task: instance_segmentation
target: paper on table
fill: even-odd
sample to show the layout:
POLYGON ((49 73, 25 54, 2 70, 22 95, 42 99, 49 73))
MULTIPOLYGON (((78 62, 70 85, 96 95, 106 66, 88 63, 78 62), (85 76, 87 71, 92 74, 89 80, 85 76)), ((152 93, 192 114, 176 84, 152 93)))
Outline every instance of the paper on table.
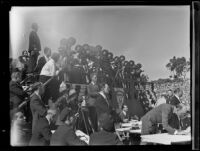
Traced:
POLYGON ((165 144, 169 145, 173 142, 180 142, 191 141, 191 135, 171 135, 167 133, 161 133, 163 134, 158 134, 146 135, 142 135, 141 137, 143 142, 150 142, 154 143, 165 144))

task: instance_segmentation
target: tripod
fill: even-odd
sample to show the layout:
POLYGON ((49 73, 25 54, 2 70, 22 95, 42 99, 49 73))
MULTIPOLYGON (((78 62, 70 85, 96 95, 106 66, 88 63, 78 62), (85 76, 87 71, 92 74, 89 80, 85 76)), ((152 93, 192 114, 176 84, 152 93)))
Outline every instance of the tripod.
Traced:
POLYGON ((81 103, 78 103, 78 109, 76 115, 78 112, 78 117, 76 117, 75 122, 75 131, 80 125, 79 126, 80 122, 79 124, 80 120, 80 114, 83 119, 84 124, 86 131, 87 135, 89 135, 89 131, 88 128, 89 126, 92 130, 94 132, 93 128, 92 128, 90 119, 88 118, 87 117, 88 123, 90 125, 87 125, 85 116, 83 110, 82 105, 81 107, 81 103), (79 116, 79 121, 78 119, 79 116))

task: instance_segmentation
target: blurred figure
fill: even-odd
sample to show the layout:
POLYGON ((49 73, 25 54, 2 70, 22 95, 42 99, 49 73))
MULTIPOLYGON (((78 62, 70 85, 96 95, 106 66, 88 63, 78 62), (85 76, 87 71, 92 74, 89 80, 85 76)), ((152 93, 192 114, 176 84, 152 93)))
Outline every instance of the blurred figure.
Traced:
POLYGON ((40 73, 44 65, 50 60, 51 54, 51 49, 47 47, 45 47, 44 50, 44 56, 40 57, 38 61, 37 65, 35 69, 35 72, 40 73))
POLYGON ((35 127, 34 127, 31 139, 29 145, 32 146, 48 146, 50 143, 51 136, 52 134, 50 129, 50 125, 53 120, 55 115, 56 115, 56 110, 49 109, 47 112, 47 115, 45 117, 41 117, 38 121, 36 121, 35 127))
POLYGON ((98 120, 99 124, 100 130, 99 132, 96 132, 90 135, 90 138, 89 145, 123 145, 123 143, 119 140, 118 136, 114 133, 115 129, 114 131, 114 122, 111 115, 106 113, 104 113, 100 115, 98 120))
POLYGON ((22 112, 17 112, 17 114, 16 112, 12 121, 11 126, 10 141, 12 142, 10 142, 12 146, 23 146, 27 145, 26 142, 25 137, 26 139, 25 135, 26 135, 24 131, 23 130, 24 125, 26 124, 25 119, 25 117, 22 112))
POLYGON ((67 108, 63 109, 60 115, 60 120, 64 123, 60 124, 60 125, 57 129, 53 134, 51 138, 50 145, 53 146, 60 146, 83 145, 87 145, 87 143, 83 141, 78 137, 73 129, 73 127, 75 120, 75 116, 71 110, 70 108, 66 107, 67 108))
POLYGON ((21 73, 19 72, 13 72, 11 76, 11 80, 9 84, 10 99, 10 103, 11 117, 12 119, 12 117, 18 109, 19 105, 24 101, 25 101, 25 98, 28 97, 28 94, 25 92, 20 84, 21 80, 21 73))
POLYGON ((44 88, 42 84, 43 83, 38 82, 34 84, 32 89, 34 92, 31 96, 30 104, 30 108, 32 113, 32 133, 34 132, 34 128, 36 124, 39 119, 46 116, 47 110, 43 101, 42 100, 42 96, 44 93, 44 88))
POLYGON ((161 94, 161 96, 157 101, 155 105, 155 107, 160 105, 161 104, 166 104, 167 100, 166 102, 167 98, 167 97, 165 93, 161 94))
POLYGON ((127 105, 123 104, 122 107, 122 111, 119 116, 120 116, 120 117, 123 123, 124 122, 128 122, 129 118, 128 112, 128 108, 127 105))
POLYGON ((88 97, 89 97, 86 104, 87 104, 88 109, 89 113, 89 116, 91 120, 92 126, 95 132, 96 130, 97 132, 98 127, 97 122, 97 115, 95 105, 94 106, 97 96, 98 96, 99 88, 98 84, 97 83, 97 77, 96 73, 93 73, 89 76, 91 76, 91 82, 87 87, 88 97))
POLYGON ((29 36, 29 48, 28 50, 30 54, 29 64, 28 68, 28 72, 31 73, 34 71, 37 61, 37 59, 40 53, 38 52, 41 51, 41 47, 40 40, 37 34, 38 29, 38 25, 35 23, 33 23, 31 27, 32 29, 32 30, 29 36))

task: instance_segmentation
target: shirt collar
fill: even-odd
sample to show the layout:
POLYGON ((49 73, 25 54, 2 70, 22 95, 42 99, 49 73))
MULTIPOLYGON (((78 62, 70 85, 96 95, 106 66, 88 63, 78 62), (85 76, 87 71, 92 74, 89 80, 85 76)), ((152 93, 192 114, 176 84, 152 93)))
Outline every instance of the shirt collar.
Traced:
POLYGON ((49 58, 45 55, 44 55, 46 62, 48 62, 50 58, 49 58))
POLYGON ((91 81, 92 85, 96 85, 95 84, 92 80, 92 83, 91 81))
POLYGON ((39 92, 35 92, 35 93, 41 100, 41 96, 37 93, 39 92))
POLYGON ((175 94, 174 96, 179 100, 180 100, 179 96, 178 96, 175 94))
POLYGON ((104 99, 107 99, 104 93, 102 92, 104 91, 100 91, 99 94, 103 96, 104 99))

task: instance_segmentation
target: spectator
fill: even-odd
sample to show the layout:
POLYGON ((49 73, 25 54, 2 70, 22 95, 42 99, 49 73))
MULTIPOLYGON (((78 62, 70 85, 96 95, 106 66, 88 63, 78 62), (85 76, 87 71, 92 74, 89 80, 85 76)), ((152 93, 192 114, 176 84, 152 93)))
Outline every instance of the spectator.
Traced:
POLYGON ((50 124, 53 120, 53 119, 56 114, 56 110, 49 109, 47 112, 47 115, 45 117, 41 117, 37 122, 36 120, 35 128, 34 126, 33 131, 31 139, 29 145, 32 146, 48 146, 50 143, 50 139, 52 134, 50 128, 50 124))
POLYGON ((124 122, 128 122, 129 118, 128 112, 128 108, 127 105, 123 104, 122 107, 122 111, 119 116, 120 116, 121 120, 124 122))
POLYGON ((90 138, 89 145, 123 145, 123 143, 119 140, 118 136, 114 133, 114 122, 111 116, 112 115, 106 114, 108 113, 104 113, 100 115, 99 120, 99 125, 101 128, 102 129, 98 132, 94 132, 96 133, 91 134, 90 138))
POLYGON ((67 107, 61 111, 60 119, 63 123, 63 124, 59 126, 55 132, 53 134, 50 143, 51 146, 66 146, 83 145, 87 145, 87 143, 79 139, 74 130, 73 131, 73 127, 75 120, 75 116, 71 110, 67 107))

